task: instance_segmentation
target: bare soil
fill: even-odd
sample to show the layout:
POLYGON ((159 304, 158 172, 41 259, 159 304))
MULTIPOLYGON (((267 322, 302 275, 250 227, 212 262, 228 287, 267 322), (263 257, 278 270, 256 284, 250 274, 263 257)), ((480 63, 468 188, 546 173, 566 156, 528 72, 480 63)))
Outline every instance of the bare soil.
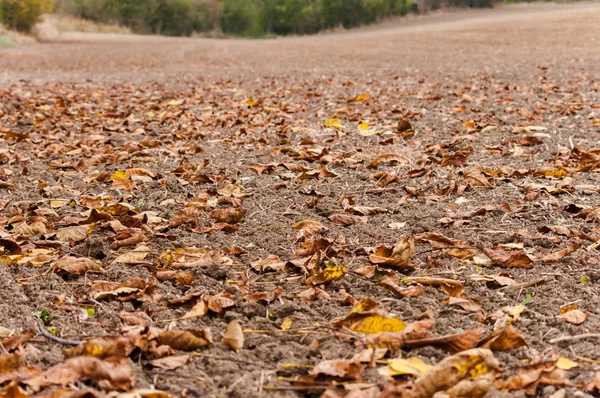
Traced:
MULTIPOLYGON (((441 303, 447 295, 430 286, 422 296, 402 298, 355 271, 371 262, 362 248, 393 245, 402 238, 435 231, 480 248, 516 243, 538 258, 565 248, 573 238, 543 230, 547 226, 563 226, 594 237, 598 232, 598 218, 576 218, 564 208, 571 203, 600 208, 598 173, 562 161, 573 158, 573 148, 588 150, 600 146, 600 3, 542 4, 460 12, 388 22, 376 27, 304 37, 263 40, 220 40, 63 33, 59 42, 0 49, 0 151, 4 179, 15 186, 1 189, 3 235, 13 235, 10 219, 43 214, 55 231, 86 210, 80 198, 109 197, 169 220, 189 202, 212 195, 227 183, 239 184, 247 195, 241 206, 246 212, 236 232, 197 233, 192 229, 212 226, 211 212, 202 211, 196 223, 148 233, 145 244, 152 250, 146 265, 111 264, 115 257, 133 248, 111 249, 115 233, 99 228, 82 241, 61 247, 62 253, 99 259, 107 274, 62 276, 28 264, 0 266, 0 326, 15 330, 30 328, 34 311, 51 310, 48 326, 57 328, 59 335, 71 339, 118 334, 125 325, 119 312, 145 311, 153 327, 183 329, 211 328, 216 343, 179 370, 157 370, 135 361, 136 386, 206 397, 318 396, 323 390, 299 390, 279 377, 292 378, 311 369, 286 364, 312 366, 326 359, 350 358, 359 351, 355 340, 341 337, 328 327, 333 319, 349 313, 351 306, 339 299, 344 290, 355 299, 372 298, 401 320, 412 323, 430 308, 435 314, 434 336, 482 327, 491 332, 494 323, 484 318, 503 307, 530 301, 515 325, 530 346, 496 354, 508 377, 525 361, 553 351, 580 364, 567 374, 574 387, 567 387, 568 396, 583 396, 583 383, 591 381, 600 357, 597 338, 550 344, 556 337, 600 332, 599 257, 583 238, 582 248, 554 263, 537 261, 531 269, 484 267, 452 257, 420 240, 411 259, 416 269, 406 275, 443 277, 463 281, 469 298, 481 302, 479 313, 441 303), (163 280, 157 287, 162 299, 141 303, 87 300, 90 284, 95 280, 122 281, 155 276, 161 253, 187 245, 226 252, 236 246, 246 250, 227 263, 188 270, 198 278, 189 287, 163 280), (346 242, 335 262, 351 269, 342 279, 320 287, 331 297, 306 301, 297 296, 308 288, 298 271, 258 272, 249 265, 272 254, 288 261, 298 257, 293 224, 312 219, 328 227, 322 236, 346 242), (236 305, 218 314, 178 321, 187 309, 166 307, 166 302, 198 289, 212 295, 229 292, 236 305), (108 180, 83 181, 87 177, 131 168, 149 169, 156 177, 132 190, 115 189, 108 180), (327 217, 347 211, 347 196, 358 205, 388 209, 386 213, 366 216, 366 221, 343 228, 327 217), (506 271, 518 284, 543 279, 539 284, 516 289, 500 289, 470 280, 470 274, 495 274, 506 271), (238 354, 218 344, 230 320, 238 320, 246 330, 268 331, 245 333, 245 345, 238 354), (294 163, 311 171, 322 165, 337 175, 304 180, 280 165, 260 175, 252 165, 294 163), (489 188, 472 187, 459 194, 441 189, 464 181, 464 173, 479 167, 490 182, 489 188), (561 305, 576 302, 590 317, 580 326, 559 319, 561 305), (250 293, 284 288, 280 297, 269 304, 251 302, 239 287, 245 276, 250 293), (184 157, 200 166, 207 179, 187 180, 172 173, 184 157), (566 178, 552 179, 529 171, 565 166, 570 178, 556 193, 532 184, 555 187, 566 178), (364 167, 383 152, 408 158, 409 164, 382 164, 374 169, 364 167), (443 157, 462 150, 468 155, 462 164, 440 164, 443 157), (380 188, 371 175, 384 170, 398 179, 380 188), (363 138, 356 130, 362 120, 379 134, 363 138), (462 219, 450 216, 486 207, 497 209, 462 219), (414 136, 397 130, 401 118, 410 121, 414 136), (94 308, 95 314, 84 321, 74 308, 94 308), (74 199, 68 206, 52 208, 51 199, 74 199), (340 118, 342 128, 323 127, 330 118, 340 118), (279 331, 285 318, 292 319, 292 331, 279 331), (533 136, 540 141, 532 145, 517 140, 533 136), (84 161, 87 168, 63 166, 84 161), (405 223, 402 229, 391 229, 390 223, 405 223), (371 98, 354 102, 363 93, 371 98)), ((32 344, 43 353, 30 364, 44 368, 63 361, 62 346, 39 339, 32 344)), ((436 365, 448 353, 426 346, 403 353, 436 365)), ((386 380, 370 368, 362 379, 382 386, 386 380)), ((538 386, 536 396, 548 396, 561 386, 538 386)), ((488 396, 519 396, 525 393, 493 391, 488 396)))

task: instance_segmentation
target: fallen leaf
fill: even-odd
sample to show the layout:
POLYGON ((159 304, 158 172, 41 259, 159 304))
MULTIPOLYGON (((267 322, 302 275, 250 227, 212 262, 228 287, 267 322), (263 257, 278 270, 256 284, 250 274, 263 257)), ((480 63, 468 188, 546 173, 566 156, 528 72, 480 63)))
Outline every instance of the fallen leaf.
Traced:
POLYGON ((569 241, 566 248, 550 254, 543 256, 541 259, 542 262, 554 263, 559 261, 566 256, 578 250, 581 246, 580 239, 576 237, 569 241))
POLYGON ((78 242, 84 240, 88 236, 89 232, 90 226, 86 225, 79 225, 81 226, 76 226, 64 228, 56 231, 56 236, 57 240, 64 242, 78 242))
POLYGON ((335 214, 328 217, 332 222, 338 225, 345 226, 350 226, 359 223, 366 223, 367 221, 366 217, 355 216, 344 214, 335 214))
POLYGON ((139 246, 133 250, 122 254, 116 257, 111 263, 111 265, 117 264, 119 263, 124 264, 137 265, 142 264, 146 264, 150 265, 150 262, 145 261, 145 258, 152 252, 150 248, 146 246, 139 246))
POLYGON ((353 331, 366 334, 371 334, 385 332, 398 332, 403 330, 406 328, 406 324, 402 320, 395 318, 386 318, 379 315, 372 315, 374 316, 369 316, 354 323, 349 327, 353 331))
POLYGON ((415 347, 432 346, 446 351, 452 353, 456 353, 476 347, 480 337, 484 331, 484 329, 479 328, 477 329, 468 330, 460 333, 425 339, 411 340, 406 341, 405 344, 410 347, 415 347))
POLYGON ((487 348, 493 351, 507 351, 528 345, 527 344, 523 336, 513 325, 510 324, 494 331, 480 341, 478 346, 482 348, 487 348))
POLYGON ((394 247, 381 246, 376 249, 375 253, 369 256, 371 263, 378 265, 382 265, 393 268, 402 269, 414 269, 414 266, 408 261, 414 250, 414 239, 403 237, 401 241, 394 247))
POLYGON ((69 256, 66 256, 52 263, 52 271, 57 272, 64 272, 70 274, 75 274, 77 275, 89 273, 105 273, 105 270, 97 263, 90 258, 69 256))
POLYGON ((237 352, 243 347, 244 343, 244 337, 243 333, 242 328, 238 321, 233 320, 228 323, 226 330, 221 343, 226 346, 237 352))
POLYGON ((503 267, 511 267, 526 268, 528 269, 533 268, 533 260, 521 249, 513 249, 515 250, 506 249, 499 247, 493 248, 484 248, 484 252, 494 263, 503 267))
POLYGON ((334 119, 327 119, 325 123, 325 127, 333 128, 337 129, 341 129, 342 127, 341 120, 336 118, 332 118, 334 119))
POLYGON ((69 358, 79 356, 92 356, 100 359, 104 359, 114 357, 127 357, 130 355, 134 348, 130 340, 124 337, 96 337, 90 339, 75 347, 71 348, 66 348, 64 351, 64 357, 69 358))
POLYGON ((286 331, 290 329, 292 325, 292 320, 290 317, 286 317, 282 322, 280 328, 282 329, 280 330, 286 331))
POLYGON ((111 358, 104 360, 89 356, 79 356, 68 359, 64 362, 51 367, 39 376, 35 376, 23 382, 31 387, 35 392, 45 387, 56 385, 67 385, 80 380, 84 381, 89 380, 95 381, 100 387, 106 390, 130 390, 134 383, 134 374, 128 358, 111 358))
POLYGON ((319 363, 311 370, 310 374, 314 376, 320 375, 336 377, 343 379, 358 379, 365 368, 365 365, 348 360, 326 360, 319 363))
POLYGON ((569 370, 579 366, 580 365, 576 362, 572 361, 569 359, 564 357, 560 357, 557 361, 556 363, 556 367, 563 370, 569 370))
POLYGON ((292 228, 297 231, 296 237, 294 238, 294 242, 305 241, 309 239, 317 233, 317 232, 327 230, 327 228, 322 224, 318 222, 309 220, 305 220, 295 224, 292 228))
MULTIPOLYGON (((475 348, 458 353, 444 359, 437 364, 429 371, 415 380, 413 386, 403 397, 418 398, 428 398, 434 396, 435 393, 447 390, 455 386, 463 380, 480 380, 484 381, 483 385, 478 385, 477 388, 486 391, 492 384, 495 378, 495 373, 501 371, 500 363, 494 356, 491 350, 480 348, 475 348), (492 376, 488 378, 488 374, 492 376)), ((470 394, 459 396, 483 396, 470 394)))
POLYGON ((173 356, 169 356, 161 358, 155 359, 149 362, 151 366, 159 368, 166 370, 173 370, 182 367, 189 361, 190 357, 189 355, 175 355, 173 356))
POLYGON ((314 275, 307 279, 306 282, 309 285, 315 286, 328 283, 342 279, 346 274, 348 272, 348 268, 344 266, 334 266, 330 267, 327 267, 322 270, 314 275))
POLYGON ((559 317, 567 322, 575 325, 579 325, 583 323, 589 317, 589 313, 585 313, 582 311, 578 309, 574 309, 574 310, 569 311, 559 315, 559 317))
POLYGON ((219 222, 223 222, 229 224, 236 224, 240 222, 246 213, 246 211, 240 208, 226 208, 224 209, 220 209, 211 214, 210 218, 217 220, 219 222))
POLYGON ((385 376, 408 375, 421 376, 425 374, 433 368, 433 366, 426 364, 420 358, 414 357, 409 358, 396 358, 387 360, 387 366, 378 369, 379 374, 385 376))
POLYGON ((166 345, 176 350, 187 351, 194 351, 205 347, 213 343, 212 336, 209 327, 202 330, 170 330, 162 332, 158 335, 156 340, 159 345, 166 345))

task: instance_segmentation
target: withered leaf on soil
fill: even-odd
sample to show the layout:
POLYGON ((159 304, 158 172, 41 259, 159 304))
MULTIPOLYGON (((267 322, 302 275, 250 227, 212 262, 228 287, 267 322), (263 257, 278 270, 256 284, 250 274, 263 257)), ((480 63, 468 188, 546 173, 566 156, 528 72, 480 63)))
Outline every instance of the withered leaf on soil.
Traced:
POLYGON ((378 369, 379 374, 385 376, 409 375, 420 376, 425 374, 434 367, 425 363, 420 358, 414 357, 410 358, 395 358, 387 360, 387 366, 378 369))
POLYGON ((273 255, 269 255, 268 257, 262 260, 258 260, 250 263, 250 265, 255 271, 262 272, 268 270, 277 271, 283 269, 288 261, 283 261, 277 256, 273 255))
POLYGON ((527 344, 523 336, 513 325, 510 324, 494 331, 480 341, 477 347, 490 349, 493 351, 508 351, 527 345, 527 344))
POLYGON ((106 390, 130 390, 134 383, 134 374, 128 358, 111 358, 104 360, 89 356, 79 356, 68 359, 63 363, 53 366, 40 375, 35 376, 23 382, 31 387, 35 392, 45 387, 56 385, 67 385, 75 382, 79 380, 90 380, 94 381, 102 388, 106 390))
POLYGON ((296 242, 308 240, 318 232, 326 230, 328 229, 322 224, 318 222, 309 220, 305 220, 295 224, 291 227, 298 232, 297 233, 293 241, 296 242))
POLYGON ((479 397, 484 395, 492 384, 495 378, 495 374, 502 371, 499 361, 494 356, 491 350, 479 348, 467 350, 446 358, 438 363, 428 372, 416 379, 412 387, 403 397, 412 398, 427 398, 432 397, 435 393, 448 390, 456 386, 463 380, 474 381, 480 380, 484 383, 474 383, 472 391, 462 391, 461 395, 450 395, 453 396, 460 396, 479 397), (483 394, 473 392, 482 390, 483 394))
POLYGON ((64 228, 56 231, 56 239, 63 242, 76 242, 84 240, 89 234, 90 226, 86 225, 79 225, 81 226, 76 226, 64 228))
POLYGON ((396 244, 393 248, 385 246, 381 246, 376 249, 375 253, 369 256, 370 261, 374 264, 400 269, 414 269, 414 265, 410 264, 408 260, 412 255, 414 251, 414 239, 403 237, 401 241, 396 244))
POLYGON ((391 277, 386 277, 380 281, 379 285, 395 293, 401 297, 415 297, 423 295, 425 292, 425 288, 421 285, 414 285, 404 288, 397 284, 391 277))
POLYGON ((244 343, 244 337, 243 333, 242 328, 238 321, 233 320, 228 323, 224 336, 221 343, 226 346, 237 352, 243 347, 244 343))
POLYGON ((111 263, 111 265, 119 263, 126 264, 134 265, 145 264, 152 264, 144 259, 151 253, 151 249, 146 246, 140 246, 132 250, 122 254, 115 258, 111 263))
POLYGON ((190 273, 181 271, 170 271, 156 271, 156 278, 160 281, 164 281, 168 280, 173 281, 180 285, 190 285, 197 279, 194 275, 190 273))
POLYGON ((500 247, 493 248, 484 248, 484 253, 492 260, 494 264, 504 267, 511 267, 526 268, 528 269, 533 268, 533 260, 521 249, 507 249, 500 247))
POLYGON ((189 355, 174 355, 155 359, 149 362, 151 366, 167 370, 173 370, 182 367, 189 361, 190 357, 189 355))
POLYGON ((153 291, 157 284, 156 278, 150 277, 145 281, 139 278, 133 278, 123 283, 113 282, 98 282, 92 285, 88 293, 93 298, 97 300, 104 299, 116 299, 120 301, 127 301, 131 300, 144 301, 154 301, 153 291))
POLYGON ((55 272, 64 272, 70 274, 76 274, 78 275, 88 273, 105 273, 105 270, 97 263, 90 258, 69 256, 66 256, 52 263, 52 270, 55 272))
POLYGON ((130 355, 134 348, 132 342, 128 339, 124 337, 95 337, 97 338, 92 338, 77 346, 72 348, 68 348, 64 349, 64 354, 66 358, 69 358, 79 356, 91 356, 102 359, 113 357, 126 357, 130 355))
POLYGON ((308 278, 305 282, 309 285, 315 286, 328 283, 342 279, 346 274, 348 272, 348 268, 344 266, 330 266, 332 267, 327 267, 308 278))
POLYGON ((328 217, 332 222, 338 225, 345 226, 349 226, 353 225, 357 223, 365 223, 368 221, 367 218, 359 216, 355 216, 344 214, 335 214, 328 217))
POLYGON ((314 376, 326 376, 337 377, 343 379, 358 379, 364 370, 365 369, 365 365, 348 360, 337 359, 339 360, 326 360, 319 363, 311 370, 310 374, 314 376))
POLYGON ((271 303, 279 297, 283 291, 283 287, 278 286, 271 292, 258 292, 245 295, 243 299, 254 302, 263 302, 267 304, 271 303))
POLYGON ((217 220, 219 222, 230 224, 236 224, 240 222, 246 213, 246 211, 240 208, 226 208, 217 210, 211 214, 210 218, 217 220))
POLYGON ((575 325, 579 325, 583 323, 589 317, 589 313, 586 313, 578 309, 574 309, 563 313, 559 316, 559 317, 567 322, 575 325))
POLYGON ((166 345, 176 350, 187 351, 192 351, 203 348, 213 343, 212 336, 210 329, 208 328, 201 330, 171 330, 162 332, 158 335, 157 340, 158 345, 166 345))
POLYGON ((578 250, 581 246, 580 239, 576 237, 570 240, 565 248, 556 252, 543 256, 541 259, 542 262, 551 262, 549 263, 559 262, 563 258, 568 255, 578 250))
POLYGON ((412 347, 432 346, 446 351, 452 353, 456 353, 476 347, 479 340, 485 329, 477 328, 479 329, 474 329, 455 334, 417 340, 409 340, 405 342, 405 345, 412 347))

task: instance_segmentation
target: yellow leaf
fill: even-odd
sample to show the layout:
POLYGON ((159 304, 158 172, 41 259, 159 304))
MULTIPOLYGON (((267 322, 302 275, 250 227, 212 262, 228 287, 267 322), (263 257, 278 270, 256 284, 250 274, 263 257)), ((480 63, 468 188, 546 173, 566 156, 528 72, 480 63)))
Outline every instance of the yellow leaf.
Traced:
POLYGON ((60 208, 67 205, 71 202, 71 199, 54 199, 50 200, 50 206, 54 208, 60 208))
POLYGON ((110 179, 115 181, 118 180, 128 179, 129 178, 129 174, 125 171, 121 170, 118 170, 110 176, 110 179))
POLYGON ((571 369, 579 366, 579 364, 564 357, 560 357, 556 363, 556 367, 563 370, 569 370, 571 369))
POLYGON ((377 134, 378 133, 374 130, 369 130, 369 123, 367 122, 363 122, 358 124, 358 133, 360 136, 367 137, 372 136, 377 134))
POLYGON ((354 331, 366 334, 371 334, 385 332, 398 332, 403 330, 406 328, 406 324, 402 320, 394 318, 385 318, 381 316, 377 315, 373 315, 365 318, 351 325, 350 329, 354 331))
POLYGON ((470 130, 474 130, 476 126, 474 121, 472 120, 470 120, 463 123, 463 130, 470 131, 470 130))
POLYGON ((254 107, 256 103, 254 99, 252 98, 254 97, 248 97, 246 101, 245 102, 246 105, 250 107, 254 107))
POLYGON ((340 129, 342 128, 341 120, 337 118, 333 118, 335 119, 328 119, 325 123, 325 127, 340 129))
POLYGON ((411 375, 420 376, 426 373, 434 367, 425 363, 420 359, 416 357, 412 357, 410 358, 396 358, 388 360, 389 373, 385 373, 390 376, 401 375, 411 375))
POLYGON ((370 311, 379 306, 380 304, 374 300, 369 298, 364 298, 366 299, 362 299, 354 305, 351 311, 351 313, 356 313, 360 314, 365 312, 370 311))
POLYGON ((286 331, 290 329, 292 325, 292 320, 290 317, 286 317, 281 324, 281 330, 286 331))
POLYGON ((344 266, 334 266, 332 267, 328 267, 324 269, 320 272, 310 278, 306 281, 308 285, 316 285, 323 284, 343 278, 347 272, 348 268, 344 266))
POLYGON ((360 94, 362 95, 358 95, 355 99, 356 102, 368 100, 370 98, 370 94, 360 94))
POLYGON ((552 169, 544 171, 543 174, 544 176, 549 177, 560 179, 562 179, 568 176, 569 176, 569 174, 565 169, 561 168, 555 168, 557 169, 552 169))

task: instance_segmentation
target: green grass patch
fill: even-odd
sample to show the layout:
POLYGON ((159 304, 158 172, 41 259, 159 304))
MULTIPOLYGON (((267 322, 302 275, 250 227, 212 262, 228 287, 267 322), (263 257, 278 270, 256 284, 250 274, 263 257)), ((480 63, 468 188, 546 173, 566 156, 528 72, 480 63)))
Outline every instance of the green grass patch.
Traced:
POLYGON ((11 39, 5 36, 0 35, 0 48, 9 48, 13 46, 13 43, 11 39))

